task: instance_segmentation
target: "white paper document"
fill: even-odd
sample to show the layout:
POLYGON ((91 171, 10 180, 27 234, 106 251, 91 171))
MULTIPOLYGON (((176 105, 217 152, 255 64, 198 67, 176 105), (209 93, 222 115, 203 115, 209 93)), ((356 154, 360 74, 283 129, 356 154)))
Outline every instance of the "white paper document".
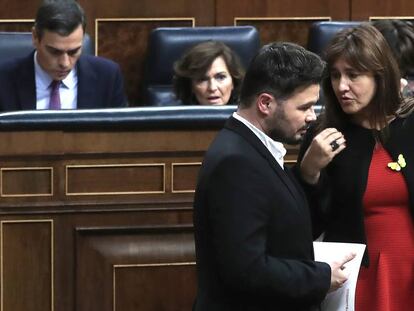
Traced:
POLYGON ((343 286, 334 292, 328 293, 321 306, 323 311, 354 311, 355 305, 355 296, 357 279, 361 263, 365 248, 365 244, 349 243, 319 242, 314 242, 315 261, 330 262, 337 260, 341 260, 348 253, 353 252, 357 254, 355 258, 344 265, 350 274, 348 279, 343 286))

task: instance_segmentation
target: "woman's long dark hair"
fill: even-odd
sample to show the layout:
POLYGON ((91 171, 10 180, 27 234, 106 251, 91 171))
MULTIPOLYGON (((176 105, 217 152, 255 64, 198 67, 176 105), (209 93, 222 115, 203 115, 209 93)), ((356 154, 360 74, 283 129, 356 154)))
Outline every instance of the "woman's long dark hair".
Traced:
MULTIPOLYGON (((376 90, 372 99, 369 105, 369 124, 373 129, 378 128, 382 129, 387 127, 390 117, 398 116, 402 113, 408 114, 412 109, 412 101, 403 100, 400 89, 401 85, 399 68, 385 39, 377 29, 368 23, 364 23, 355 27, 343 30, 335 36, 327 48, 325 54, 329 73, 337 60, 342 59, 346 62, 358 72, 372 74, 375 80, 376 86, 376 90)), ((329 127, 343 128, 349 121, 350 116, 344 113, 333 90, 330 74, 328 74, 323 82, 324 98, 324 109, 319 126, 320 130, 329 127)))

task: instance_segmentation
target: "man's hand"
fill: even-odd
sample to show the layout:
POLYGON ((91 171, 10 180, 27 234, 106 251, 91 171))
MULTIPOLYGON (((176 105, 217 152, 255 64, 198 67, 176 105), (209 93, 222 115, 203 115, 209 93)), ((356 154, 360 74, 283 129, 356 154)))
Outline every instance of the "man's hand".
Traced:
POLYGON ((343 285, 347 280, 349 276, 349 273, 344 265, 348 262, 354 259, 356 255, 355 253, 348 253, 342 260, 336 261, 329 263, 329 264, 331 268, 331 285, 329 291, 330 292, 334 291, 343 286, 343 285))

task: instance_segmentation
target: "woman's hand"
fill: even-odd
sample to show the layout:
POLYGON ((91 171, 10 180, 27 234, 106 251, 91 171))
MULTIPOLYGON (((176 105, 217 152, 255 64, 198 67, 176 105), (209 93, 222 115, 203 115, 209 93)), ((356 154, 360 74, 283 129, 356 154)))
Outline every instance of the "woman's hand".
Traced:
POLYGON ((308 184, 315 184, 319 181, 320 171, 330 163, 332 159, 346 147, 344 135, 335 128, 327 128, 314 137, 311 143, 305 153, 300 165, 300 169, 302 177, 308 184))

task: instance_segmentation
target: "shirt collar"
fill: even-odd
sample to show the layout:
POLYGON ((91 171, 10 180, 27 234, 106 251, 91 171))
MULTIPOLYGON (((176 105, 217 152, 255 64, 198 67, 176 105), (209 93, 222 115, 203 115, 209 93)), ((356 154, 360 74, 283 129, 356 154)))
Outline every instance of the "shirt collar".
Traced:
MULTIPOLYGON (((43 89, 48 89, 52 81, 52 79, 49 75, 40 65, 37 60, 37 51, 35 51, 34 56, 34 60, 35 74, 37 81, 39 87, 43 89)), ((76 65, 70 72, 66 78, 62 80, 62 84, 61 87, 66 87, 64 88, 72 89, 76 87, 77 81, 76 76, 77 72, 76 69, 76 65)))
POLYGON ((238 120, 244 124, 256 135, 269 151, 283 170, 284 167, 284 157, 287 151, 282 143, 279 142, 272 139, 262 131, 255 126, 236 112, 234 112, 233 117, 238 120))

